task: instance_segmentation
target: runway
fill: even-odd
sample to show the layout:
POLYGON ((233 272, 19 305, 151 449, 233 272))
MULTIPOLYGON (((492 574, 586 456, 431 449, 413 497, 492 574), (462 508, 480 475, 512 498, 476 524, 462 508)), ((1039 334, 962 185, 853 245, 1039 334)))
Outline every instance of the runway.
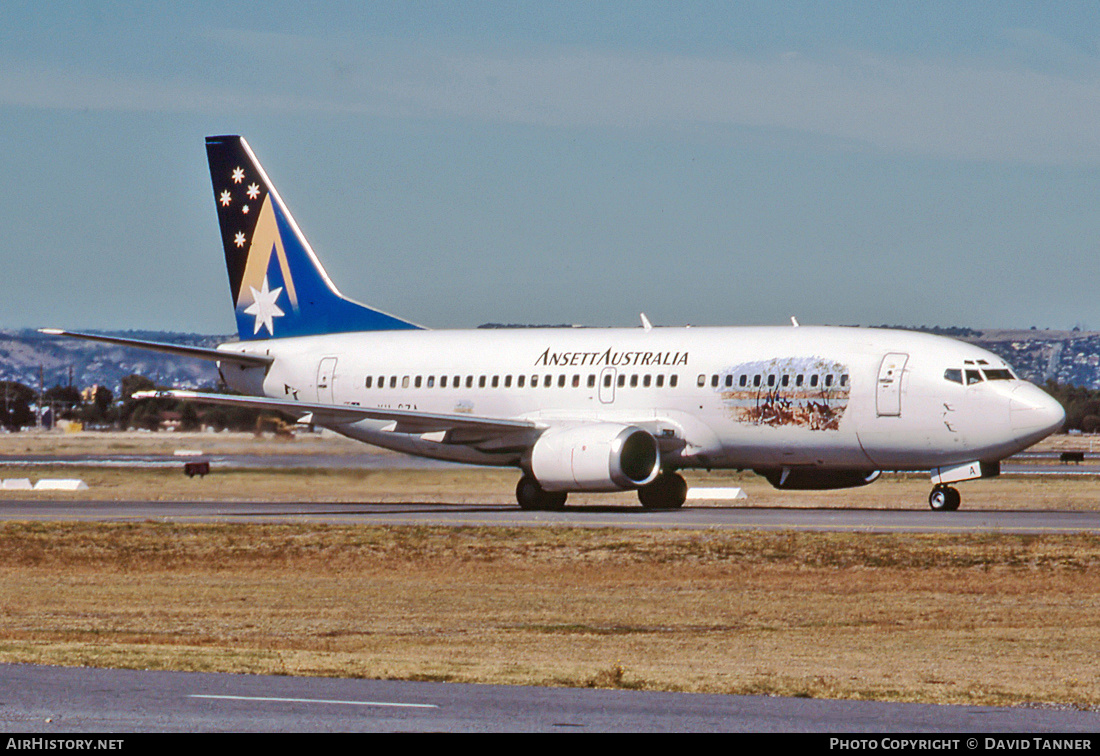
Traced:
MULTIPOLYGON (((0 665, 0 727, 13 732, 411 732, 729 732, 876 733, 1059 732, 1093 733, 1100 729, 1100 713, 1060 708, 1007 708, 600 690, 214 674, 0 665)), ((832 507, 779 506, 691 505, 672 511, 648 511, 636 505, 574 504, 559 512, 524 512, 512 503, 365 502, 159 501, 80 501, 63 495, 50 498, 0 498, 0 521, 217 523, 228 522, 441 526, 647 528, 894 533, 960 533, 1049 534, 1100 533, 1100 511, 965 509, 949 514, 915 506, 912 510, 832 507)), ((96 460, 103 465, 178 467, 181 459, 113 459, 96 460)), ((335 468, 375 461, 344 457, 323 460, 335 468)), ((272 459, 225 460, 231 466, 270 466, 272 459)), ((1043 474, 1055 466, 1023 463, 1024 472, 1043 474)), ((1079 471, 1096 475, 1087 463, 1079 471)), ((318 463, 304 458, 291 464, 318 463)))
MULTIPOLYGON (((1058 708, 952 706, 745 696, 411 682, 54 667, 12 664, 0 666, 0 728, 10 733, 282 732, 630 732, 941 733, 1091 733, 1100 731, 1100 713, 1058 708)), ((953 751, 965 748, 965 737, 953 751)))
POLYGON ((624 506, 575 506, 559 512, 525 512, 514 505, 492 504, 479 505, 427 503, 348 503, 194 502, 18 500, 0 500, 0 521, 80 521, 115 522, 151 520, 169 522, 279 522, 343 524, 531 527, 536 526, 790 530, 881 533, 897 532, 1058 534, 1077 533, 1100 533, 1100 511, 1033 511, 965 510, 954 512, 934 512, 930 510, 686 506, 680 510, 656 511, 624 506))

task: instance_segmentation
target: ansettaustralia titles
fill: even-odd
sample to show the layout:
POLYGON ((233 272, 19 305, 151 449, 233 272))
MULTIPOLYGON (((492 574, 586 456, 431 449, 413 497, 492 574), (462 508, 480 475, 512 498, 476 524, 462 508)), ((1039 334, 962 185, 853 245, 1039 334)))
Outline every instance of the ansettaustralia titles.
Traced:
POLYGON ((549 348, 535 360, 535 366, 615 366, 619 367, 642 366, 676 366, 688 364, 688 352, 671 352, 633 351, 617 352, 610 348, 603 352, 552 352, 549 348))

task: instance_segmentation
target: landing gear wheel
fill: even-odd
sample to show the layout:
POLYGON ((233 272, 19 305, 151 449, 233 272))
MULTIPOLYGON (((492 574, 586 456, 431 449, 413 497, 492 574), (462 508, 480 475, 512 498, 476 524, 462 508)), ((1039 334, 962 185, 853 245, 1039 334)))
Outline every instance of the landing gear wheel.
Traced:
POLYGON ((929 503, 931 508, 935 511, 955 511, 959 508, 961 501, 961 496, 957 489, 944 485, 937 485, 933 489, 929 496, 929 503))
POLYGON ((516 493, 517 501, 521 509, 528 511, 557 511, 563 509, 567 498, 567 492, 546 492, 535 478, 524 475, 517 484, 516 493))
POLYGON ((647 509, 676 509, 682 507, 686 499, 687 485, 683 477, 677 473, 662 473, 651 483, 638 489, 638 497, 643 507, 647 509))

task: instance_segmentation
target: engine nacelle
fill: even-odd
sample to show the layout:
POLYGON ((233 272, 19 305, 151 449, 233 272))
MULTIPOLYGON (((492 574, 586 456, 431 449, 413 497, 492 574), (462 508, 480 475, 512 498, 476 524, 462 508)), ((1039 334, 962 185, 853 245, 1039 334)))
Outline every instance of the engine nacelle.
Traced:
POLYGON ((774 468, 753 470, 758 474, 766 478, 775 488, 787 490, 824 490, 857 487, 867 485, 875 481, 881 473, 877 471, 850 469, 774 468))
POLYGON ((651 434, 637 427, 611 423, 593 423, 549 429, 540 436, 532 449, 530 459, 530 472, 545 491, 613 491, 640 487, 652 482, 660 471, 660 456, 657 441, 651 434))

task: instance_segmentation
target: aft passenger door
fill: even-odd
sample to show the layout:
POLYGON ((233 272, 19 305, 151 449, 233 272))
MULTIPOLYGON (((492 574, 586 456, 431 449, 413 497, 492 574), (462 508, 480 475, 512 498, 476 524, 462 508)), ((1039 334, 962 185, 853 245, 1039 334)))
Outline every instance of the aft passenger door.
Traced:
POLYGON ((326 357, 320 361, 317 374, 317 402, 325 404, 334 404, 334 380, 337 358, 333 357, 326 357))
POLYGON ((878 416, 901 416, 901 392, 905 366, 908 360, 908 354, 900 353, 890 353, 883 358, 879 371, 876 392, 876 406, 878 416))

